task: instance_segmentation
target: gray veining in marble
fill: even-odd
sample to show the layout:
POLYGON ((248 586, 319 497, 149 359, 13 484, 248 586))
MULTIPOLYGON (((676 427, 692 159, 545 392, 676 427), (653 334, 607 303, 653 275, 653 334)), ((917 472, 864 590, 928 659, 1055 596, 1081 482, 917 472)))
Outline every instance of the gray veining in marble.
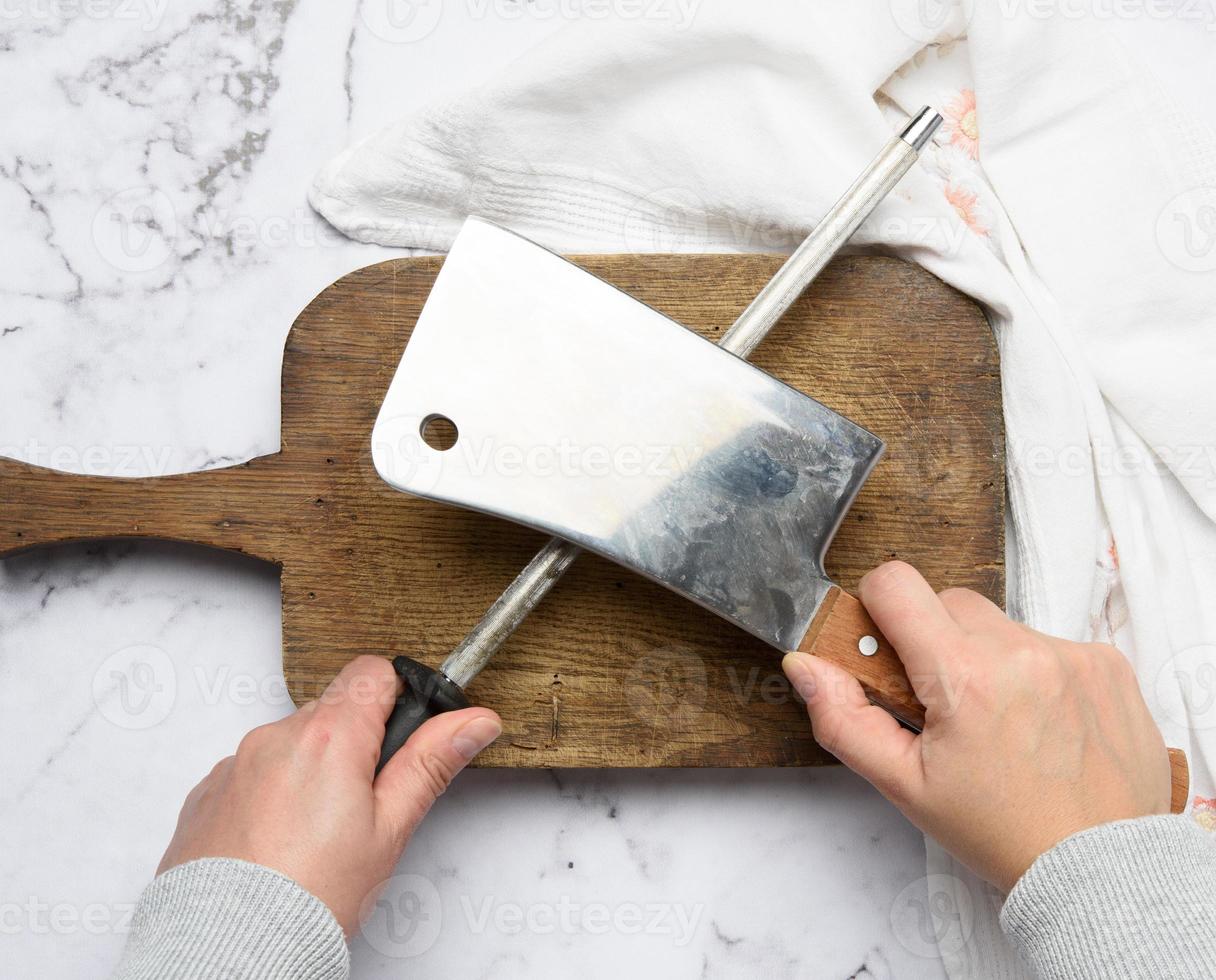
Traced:
MULTIPOLYGON (((395 253, 338 239, 307 208, 304 191, 315 168, 356 138, 429 101, 481 79, 560 26, 560 18, 493 14, 494 4, 457 4, 421 39, 386 38, 373 0, 202 3, 198 0, 100 0, 90 5, 31 0, 6 7, 0 23, 0 216, 0 453, 63 469, 131 477, 229 465, 277 449, 279 364, 284 336, 296 312, 341 273, 395 253)), ((471 772, 442 800, 412 845, 367 932, 354 946, 355 976, 586 977, 941 977, 929 934, 921 836, 855 776, 837 771, 471 772)), ((279 660, 279 585, 272 568, 179 545, 95 544, 33 553, 0 563, 0 944, 8 976, 99 977, 116 961, 136 896, 156 865, 184 794, 251 727, 288 712, 279 660)))

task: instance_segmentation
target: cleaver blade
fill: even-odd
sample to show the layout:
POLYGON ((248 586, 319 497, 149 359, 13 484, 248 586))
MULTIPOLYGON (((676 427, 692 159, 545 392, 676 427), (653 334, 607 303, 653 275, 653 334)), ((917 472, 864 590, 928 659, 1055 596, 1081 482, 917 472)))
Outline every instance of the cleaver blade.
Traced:
POLYGON ((380 477, 399 490, 509 519, 576 543, 682 594, 781 651, 804 650, 837 662, 859 678, 870 699, 918 730, 925 716, 898 658, 856 600, 828 579, 822 560, 848 508, 883 452, 883 442, 869 431, 543 247, 481 219, 469 218, 456 239, 413 331, 372 433, 373 460, 380 477), (431 436, 442 425, 449 442, 437 443, 431 436))

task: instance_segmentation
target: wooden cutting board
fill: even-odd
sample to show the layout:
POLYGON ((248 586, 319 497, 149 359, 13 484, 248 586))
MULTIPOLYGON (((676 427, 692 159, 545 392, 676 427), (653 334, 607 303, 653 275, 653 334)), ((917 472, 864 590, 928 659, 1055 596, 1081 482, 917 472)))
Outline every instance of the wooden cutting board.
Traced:
MULTIPOLYGON (((401 495, 381 482, 370 461, 369 438, 379 404, 442 260, 398 259, 354 272, 326 289, 300 314, 287 340, 284 361, 282 451, 234 468, 141 481, 72 476, 0 459, 0 557, 40 545, 97 538, 158 538, 195 542, 262 558, 282 567, 284 670, 296 703, 315 696, 346 661, 359 654, 408 654, 436 665, 544 541, 542 536, 504 521, 401 495)), ((919 566, 936 587, 967 586, 1003 600, 1003 435, 997 355, 988 324, 972 302, 916 267, 886 258, 845 258, 834 263, 754 355, 756 364, 878 433, 889 450, 852 508, 828 557, 828 571, 847 588, 875 563, 898 556, 919 566)), ((778 653, 707 612, 599 558, 585 555, 467 693, 503 714, 506 734, 479 764, 530 767, 741 766, 821 764, 832 760, 812 741, 804 712, 781 675, 778 653)), ((781 263, 773 256, 616 256, 577 257, 574 261, 710 338, 720 336, 781 263)))

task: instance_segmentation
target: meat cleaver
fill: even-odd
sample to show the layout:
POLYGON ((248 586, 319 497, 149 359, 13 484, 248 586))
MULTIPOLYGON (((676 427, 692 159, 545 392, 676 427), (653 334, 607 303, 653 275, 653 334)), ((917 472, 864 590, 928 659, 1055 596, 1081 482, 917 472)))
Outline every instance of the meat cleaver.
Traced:
POLYGON ((857 601, 832 582, 824 572, 823 557, 852 501, 884 450, 879 437, 561 257, 509 231, 473 217, 458 235, 413 332, 373 430, 373 460, 381 477, 401 491, 507 518, 556 536, 617 562, 687 597, 782 651, 803 650, 837 663, 858 678, 870 699, 913 728, 922 727, 925 713, 898 658, 857 601))
MULTIPOLYGON (((837 528, 885 448, 876 435, 545 248, 481 219, 469 218, 454 243, 414 329, 373 429, 373 460, 380 477, 398 490, 517 521, 555 536, 479 624, 476 640, 458 646, 439 672, 401 656, 393 662, 408 688, 388 724, 381 766, 427 715, 468 705, 461 689, 583 548, 617 562, 696 602, 781 651, 801 650, 833 662, 858 679, 869 700, 915 731, 924 728, 927 701, 948 708, 954 695, 935 678, 919 679, 919 698, 901 662, 859 602, 827 577, 823 561, 837 528)), ((756 337, 731 345, 745 355, 818 269, 807 261, 800 284, 774 282, 745 315, 756 337)), ((1189 784, 1186 755, 1170 749, 1174 813, 1184 808, 1189 784)))
MULTIPOLYGON (((527 370, 515 376, 535 403, 510 432, 482 428, 482 459, 497 459, 495 476, 509 476, 502 453, 527 467, 504 506, 447 488, 446 500, 500 512, 535 526, 569 528, 591 521, 574 539, 552 536, 436 670, 402 655, 392 661, 406 685, 387 721, 379 765, 383 766, 429 716, 469 705, 463 691, 580 555, 583 541, 724 614, 782 648, 822 635, 821 650, 838 643, 843 622, 851 615, 867 630, 858 643, 870 692, 912 726, 920 710, 902 679, 885 676, 896 663, 857 605, 822 577, 822 552, 882 446, 872 435, 758 372, 729 370, 753 350, 910 169, 943 120, 925 105, 886 143, 718 341, 719 356, 706 356, 703 345, 676 324, 538 247, 477 220, 466 228, 444 292, 436 291, 431 324, 456 314, 495 323, 501 306, 510 349, 514 331, 543 306, 548 328, 576 327, 557 341, 541 332, 527 370), (580 514, 536 512, 536 494, 547 495, 554 474, 594 478, 565 502, 580 514), (781 547, 761 560, 745 546, 750 534, 781 536, 796 532, 808 535, 798 551, 781 547), (514 276, 555 273, 561 294, 532 297, 514 276), (798 483, 807 456, 790 449, 798 441, 818 458, 818 484, 798 483), (624 348, 593 346, 616 319, 626 326, 624 348), (653 353, 692 356, 670 376, 650 362, 653 353), (512 285, 500 305, 484 300, 495 274, 512 285), (750 510, 748 498, 787 499, 782 507, 750 510), (545 368, 556 368, 564 401, 551 396, 545 368), (462 308, 461 291, 483 296, 480 309, 462 308), (600 358, 611 353, 613 375, 600 377, 600 358), (551 422, 558 409, 572 409, 563 426, 551 422), (661 420, 652 433, 623 426, 652 423, 661 420), (575 425, 583 446, 560 430, 575 425), (793 574, 793 593, 775 577, 793 574), (717 384, 740 385, 723 399, 717 384), (585 377, 608 383, 584 388, 585 377), (700 379, 681 391, 686 376, 700 379)), ((446 356, 443 341, 412 343, 405 359, 410 362, 381 411, 372 452, 387 482, 420 494, 437 489, 445 452, 456 444, 426 438, 430 429, 460 435, 451 418, 399 397, 418 370, 417 349, 428 359, 446 356)), ((490 343, 475 355, 494 373, 522 355, 512 348, 506 361, 495 360, 504 332, 491 328, 490 343)), ((466 488, 479 474, 466 465, 459 480, 466 488)), ((523 404, 518 392, 506 391, 513 404, 523 404)), ((464 451, 475 444, 466 429, 464 451)))

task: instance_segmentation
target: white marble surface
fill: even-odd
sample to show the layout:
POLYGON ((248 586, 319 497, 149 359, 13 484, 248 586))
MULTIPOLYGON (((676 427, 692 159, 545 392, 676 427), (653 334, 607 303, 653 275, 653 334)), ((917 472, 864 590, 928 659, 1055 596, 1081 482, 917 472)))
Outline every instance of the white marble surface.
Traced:
MULTIPOLYGON (((450 4, 417 41, 387 29, 374 0, 283 0, 277 3, 211 4, 196 0, 103 0, 82 4, 28 1, 6 6, 0 24, 0 216, 0 453, 61 469, 132 477, 225 465, 277 449, 279 356, 291 319, 320 289, 344 272, 392 253, 333 239, 304 202, 310 174, 355 137, 482 77, 562 25, 559 5, 450 4)), ((928 928, 923 839, 896 812, 849 772, 836 771, 468 772, 436 809, 406 854, 389 895, 395 930, 380 921, 354 946, 355 976, 630 977, 941 977, 942 969, 928 928)), ((253 726, 288 711, 281 684, 278 579, 270 568, 182 546, 111 544, 32 553, 0 563, 0 973, 41 978, 103 976, 119 955, 131 906, 158 860, 185 792, 253 726)))

